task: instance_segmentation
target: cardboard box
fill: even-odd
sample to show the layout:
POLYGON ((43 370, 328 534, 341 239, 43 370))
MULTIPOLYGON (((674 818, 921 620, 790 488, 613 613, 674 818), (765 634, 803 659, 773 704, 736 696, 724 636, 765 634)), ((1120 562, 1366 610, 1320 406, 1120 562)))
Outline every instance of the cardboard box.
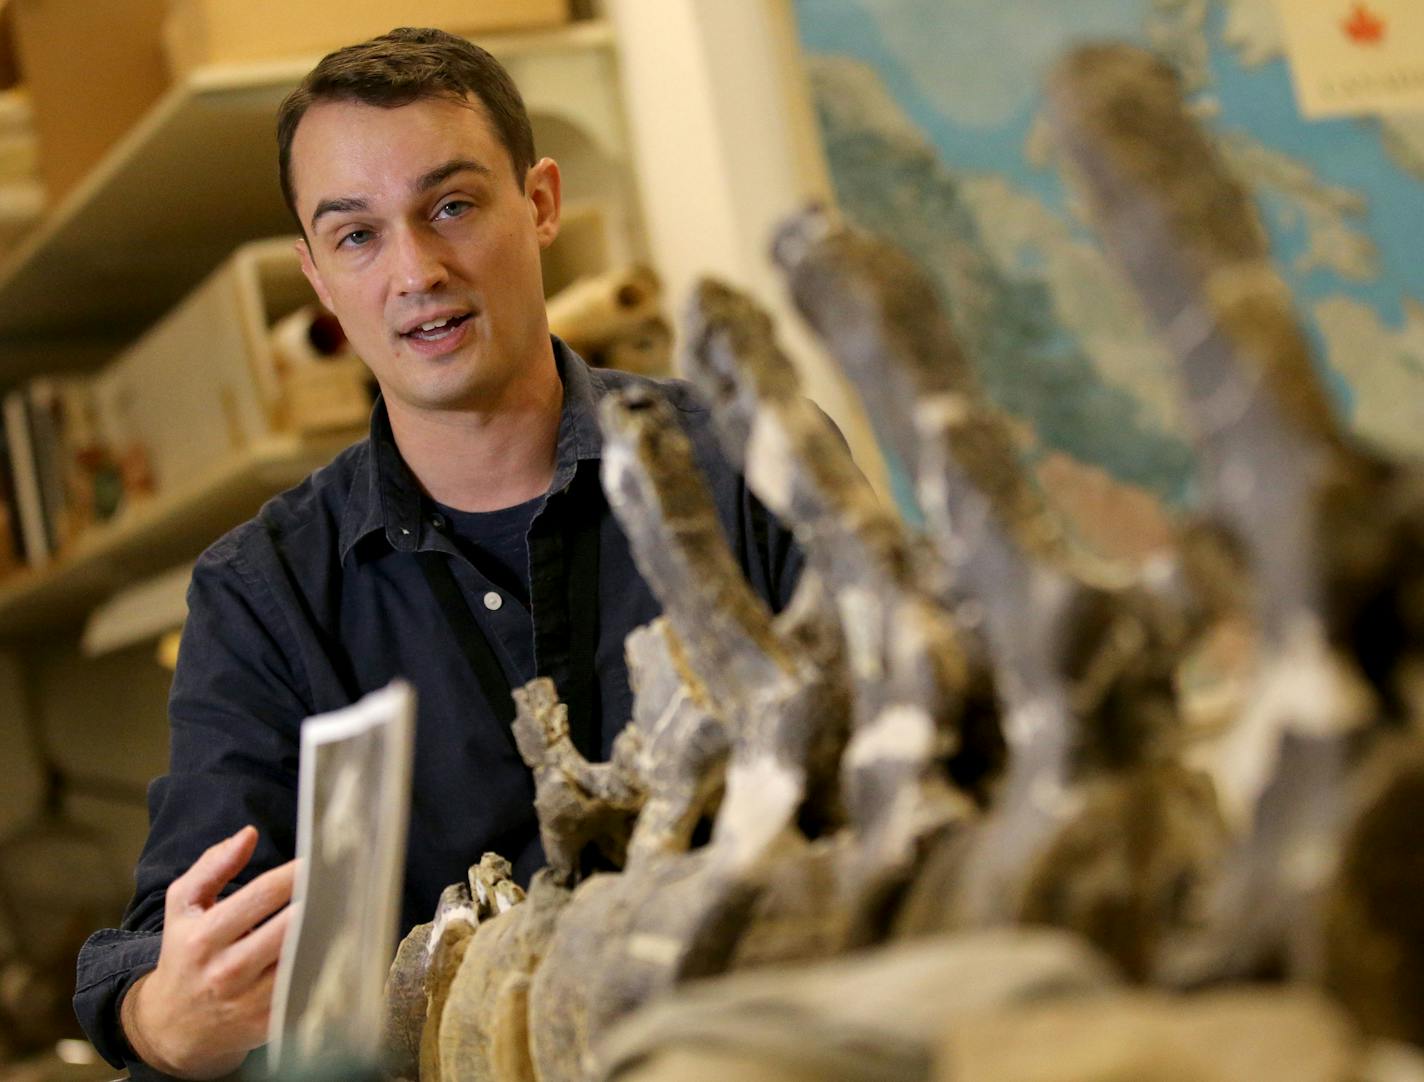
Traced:
POLYGON ((29 91, 40 155, 40 173, 52 201, 60 200, 157 100, 169 85, 159 38, 168 0, 19 0, 8 3, 21 73, 29 91))
POLYGON ((568 0, 301 0, 173 0, 163 34, 170 70, 175 79, 202 65, 322 55, 334 49, 381 34, 399 26, 433 26, 464 35, 547 27, 569 19, 568 0))
POLYGON ((156 492, 196 480, 277 429, 282 424, 283 390, 272 353, 268 330, 282 316, 316 300, 302 274, 291 238, 277 238, 244 244, 161 321, 98 374, 92 386, 102 434, 116 454, 136 444, 146 453, 156 492))

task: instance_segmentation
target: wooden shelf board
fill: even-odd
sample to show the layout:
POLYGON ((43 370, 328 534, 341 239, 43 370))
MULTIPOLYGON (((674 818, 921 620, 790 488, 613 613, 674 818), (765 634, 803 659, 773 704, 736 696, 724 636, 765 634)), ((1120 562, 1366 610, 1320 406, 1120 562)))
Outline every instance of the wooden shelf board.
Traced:
POLYGON ((10 640, 64 626, 124 585, 193 557, 224 532, 251 516, 271 494, 296 483, 364 434, 358 430, 316 437, 276 436, 257 444, 222 466, 170 492, 133 503, 111 522, 92 528, 54 562, 42 570, 22 572, 0 582, 0 639, 10 640))
MULTIPOLYGON (((0 351, 0 383, 57 366, 46 358, 70 339, 122 342, 135 335, 173 305, 243 241, 293 230, 277 186, 274 117, 279 102, 319 58, 313 57, 280 62, 199 69, 171 89, 0 265, 0 341, 8 347, 0 351)), ((606 22, 594 19, 551 30, 486 36, 479 43, 506 62, 612 48, 612 31, 606 22)))

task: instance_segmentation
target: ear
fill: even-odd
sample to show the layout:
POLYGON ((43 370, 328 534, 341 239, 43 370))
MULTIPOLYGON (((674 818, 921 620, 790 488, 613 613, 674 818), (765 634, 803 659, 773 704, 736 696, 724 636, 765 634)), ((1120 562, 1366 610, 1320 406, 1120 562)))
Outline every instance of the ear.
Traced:
POLYGON ((297 240, 294 244, 294 249, 299 258, 301 270, 322 304, 330 311, 335 313, 329 292, 325 286, 320 273, 313 260, 308 241, 304 238, 297 240))
POLYGON ((559 230, 561 207, 561 178, 558 164, 551 158, 546 157, 541 159, 527 171, 525 181, 525 191, 541 249, 547 248, 555 239, 559 230))

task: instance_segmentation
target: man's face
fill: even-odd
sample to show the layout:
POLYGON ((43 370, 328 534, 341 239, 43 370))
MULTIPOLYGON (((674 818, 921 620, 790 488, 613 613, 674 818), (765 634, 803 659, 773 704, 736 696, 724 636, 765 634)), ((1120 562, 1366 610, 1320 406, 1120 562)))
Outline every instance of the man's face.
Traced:
POLYGON ((546 158, 529 170, 521 186, 514 181, 508 155, 479 106, 438 98, 389 109, 351 102, 325 102, 312 106, 300 121, 290 152, 296 207, 309 240, 298 246, 305 274, 376 377, 392 410, 494 409, 548 347, 539 251, 553 241, 559 225, 560 185, 556 163, 546 158))

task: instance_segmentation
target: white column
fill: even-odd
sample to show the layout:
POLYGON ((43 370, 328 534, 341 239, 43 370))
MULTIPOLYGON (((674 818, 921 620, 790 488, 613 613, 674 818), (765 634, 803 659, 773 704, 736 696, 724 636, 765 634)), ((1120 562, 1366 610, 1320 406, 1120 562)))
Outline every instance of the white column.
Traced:
POLYGON ((634 160, 653 262, 662 276, 677 320, 696 279, 711 274, 747 290, 772 311, 783 343, 798 363, 806 390, 843 429, 859 465, 885 499, 889 491, 882 460, 859 405, 790 306, 767 252, 772 231, 781 218, 813 199, 829 201, 831 197, 788 0, 606 0, 615 31, 634 160))

